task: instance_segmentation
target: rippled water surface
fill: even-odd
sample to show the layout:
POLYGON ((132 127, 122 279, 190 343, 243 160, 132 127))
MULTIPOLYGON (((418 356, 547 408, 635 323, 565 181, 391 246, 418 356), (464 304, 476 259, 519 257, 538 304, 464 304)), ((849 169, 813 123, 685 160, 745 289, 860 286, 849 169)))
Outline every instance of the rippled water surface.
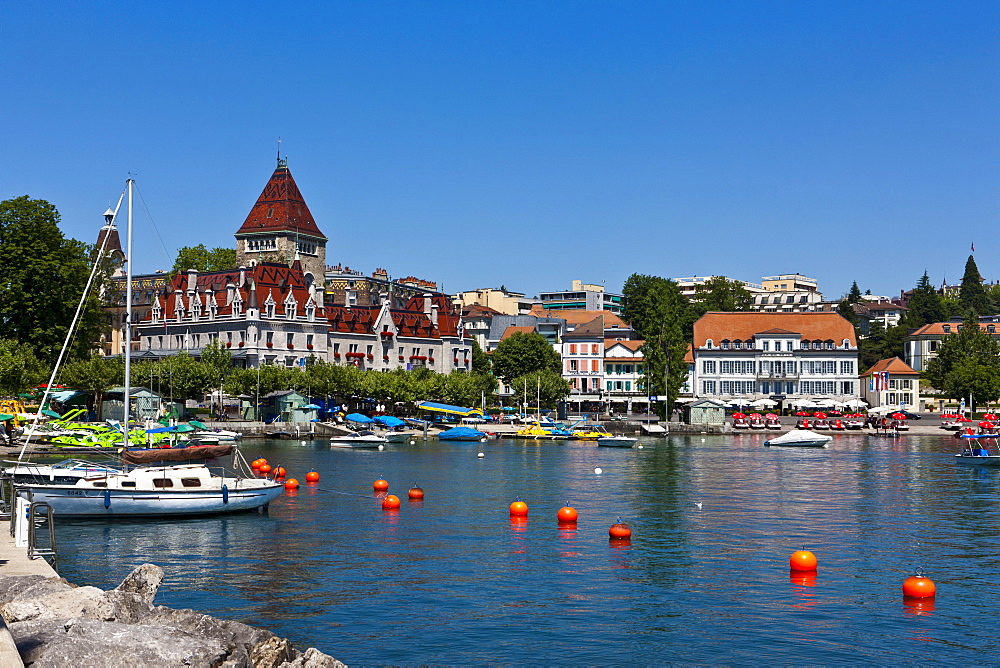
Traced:
POLYGON ((261 454, 302 480, 311 467, 323 475, 318 487, 276 500, 267 516, 254 513, 179 521, 62 522, 58 526, 61 574, 75 583, 111 588, 140 562, 158 563, 167 573, 156 602, 259 625, 292 639, 301 649, 312 645, 350 664, 565 664, 697 662, 757 663, 910 662, 993 662, 1000 642, 992 629, 997 590, 998 471, 958 466, 951 459, 956 446, 950 437, 908 436, 895 440, 840 434, 826 450, 763 448, 763 434, 641 440, 643 450, 604 449, 591 444, 506 441, 467 444, 435 442, 370 451, 330 450, 325 443, 290 441, 246 442, 248 460, 261 454), (932 603, 905 605, 899 585, 919 565, 938 583, 938 598, 932 603), (816 553, 821 563, 816 578, 789 576, 787 556, 804 545, 816 553), (371 496, 371 482, 382 476, 404 500, 399 513, 385 513, 371 496), (610 545, 607 530, 619 515, 634 528, 628 545, 610 545), (576 531, 557 528, 555 512, 568 501, 581 515, 576 531), (527 524, 511 524, 506 507, 519 495, 531 508, 527 524), (404 492, 416 481, 427 492, 424 502, 409 503, 404 492))

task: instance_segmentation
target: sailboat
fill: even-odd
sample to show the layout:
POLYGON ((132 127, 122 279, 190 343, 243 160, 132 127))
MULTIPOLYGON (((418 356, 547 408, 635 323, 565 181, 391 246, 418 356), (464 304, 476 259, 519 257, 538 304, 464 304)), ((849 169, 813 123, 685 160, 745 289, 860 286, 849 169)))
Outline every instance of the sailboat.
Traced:
MULTIPOLYGON (((256 478, 240 452, 236 450, 233 456, 237 472, 225 475, 215 475, 204 462, 166 465, 145 465, 129 468, 128 463, 171 460, 170 449, 151 449, 131 450, 129 429, 130 403, 132 307, 132 236, 134 180, 127 179, 126 313, 124 333, 125 349, 125 396, 123 421, 123 467, 78 465, 59 467, 58 475, 44 467, 34 467, 30 472, 19 466, 4 469, 4 476, 12 482, 15 494, 32 502, 47 502, 58 517, 193 515, 234 512, 257 509, 267 505, 282 493, 284 485, 272 480, 256 478)), ((221 450, 232 446, 221 448, 203 448, 206 457, 222 454, 221 450)), ((121 205, 121 197, 114 212, 109 211, 108 224, 112 226, 121 205)))

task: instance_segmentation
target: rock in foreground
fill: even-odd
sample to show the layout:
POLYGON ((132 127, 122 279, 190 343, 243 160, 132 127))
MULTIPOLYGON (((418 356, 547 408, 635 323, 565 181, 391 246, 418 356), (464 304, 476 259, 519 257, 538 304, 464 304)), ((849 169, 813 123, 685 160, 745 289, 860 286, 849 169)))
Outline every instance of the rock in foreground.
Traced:
POLYGON ((163 577, 162 568, 146 563, 136 569, 115 589, 106 592, 94 587, 76 587, 59 578, 45 578, 38 576, 0 576, 0 612, 6 621, 25 665, 34 667, 91 666, 204 666, 234 668, 332 668, 345 665, 312 647, 303 653, 293 648, 289 642, 268 631, 232 621, 217 619, 189 610, 178 610, 151 605, 163 577))

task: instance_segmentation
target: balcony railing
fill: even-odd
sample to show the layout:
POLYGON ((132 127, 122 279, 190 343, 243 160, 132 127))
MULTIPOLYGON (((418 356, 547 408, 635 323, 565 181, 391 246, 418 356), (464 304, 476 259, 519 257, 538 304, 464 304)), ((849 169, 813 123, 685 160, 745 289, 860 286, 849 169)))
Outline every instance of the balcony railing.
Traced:
POLYGON ((798 373, 767 372, 766 372, 760 372, 756 375, 756 379, 765 381, 770 380, 778 381, 781 380, 796 380, 800 377, 798 373))

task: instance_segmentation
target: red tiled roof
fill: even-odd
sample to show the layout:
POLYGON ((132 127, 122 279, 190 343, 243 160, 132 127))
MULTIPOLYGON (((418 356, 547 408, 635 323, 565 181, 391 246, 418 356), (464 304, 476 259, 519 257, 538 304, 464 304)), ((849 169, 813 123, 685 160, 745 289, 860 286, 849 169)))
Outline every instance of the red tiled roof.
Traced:
MULTIPOLYGON (((909 336, 926 335, 933 335, 944 336, 948 334, 953 334, 959 332, 958 327, 965 323, 954 321, 946 322, 930 323, 919 328, 910 333, 909 336), (946 333, 943 328, 949 325, 950 331, 946 333)), ((981 330, 987 331, 988 325, 995 325, 995 323, 980 323, 979 325, 981 330)))
POLYGON ((778 329, 783 330, 787 333, 795 333, 807 340, 834 340, 837 344, 846 339, 853 346, 857 345, 853 325, 837 313, 778 313, 756 312, 709 312, 702 316, 694 325, 694 346, 702 349, 709 338, 717 346, 722 340, 748 340, 759 334, 778 329))
POLYGON ((311 237, 323 240, 327 239, 319 229, 294 180, 287 166, 280 164, 273 173, 240 229, 235 233, 238 235, 277 231, 296 232, 311 237))
POLYGON ((867 377, 877 372, 883 372, 888 371, 890 375, 912 375, 916 376, 920 374, 904 362, 898 357, 888 359, 884 359, 877 362, 864 373, 860 377, 867 377))
POLYGON ((605 350, 611 349, 615 345, 621 345, 630 350, 637 351, 645 344, 645 340, 625 340, 605 339, 605 350))
POLYGON ((493 317, 503 314, 496 310, 488 307, 477 304, 471 304, 463 308, 462 311, 463 318, 488 317, 493 317))
POLYGON ((519 332, 529 334, 535 332, 534 327, 530 326, 508 326, 505 330, 501 337, 501 341, 506 339, 512 335, 519 332))

